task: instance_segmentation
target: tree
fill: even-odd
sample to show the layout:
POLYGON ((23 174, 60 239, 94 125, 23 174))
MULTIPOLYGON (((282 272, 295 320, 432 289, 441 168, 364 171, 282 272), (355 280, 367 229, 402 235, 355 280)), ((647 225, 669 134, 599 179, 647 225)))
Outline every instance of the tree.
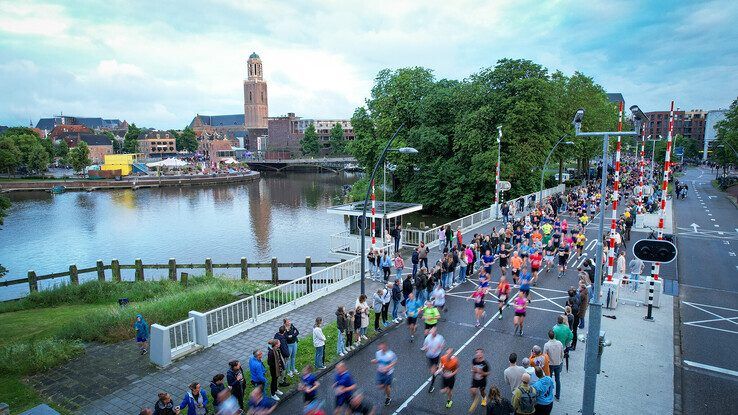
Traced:
POLYGON ((181 133, 177 133, 176 137, 176 144, 177 150, 185 150, 189 152, 195 152, 198 148, 199 144, 197 140, 195 132, 187 125, 181 133))
POLYGON ((0 171, 8 173, 14 172, 20 166, 22 158, 22 154, 16 145, 12 137, 6 136, 0 136, 0 171))
POLYGON ((330 132, 330 138, 329 140, 331 153, 334 155, 341 155, 345 153, 345 145, 346 141, 343 134, 343 129, 341 123, 335 123, 330 132))
POLYGON ((70 150, 68 158, 70 164, 75 171, 76 172, 81 172, 88 166, 93 162, 89 159, 90 152, 89 148, 86 142, 80 140, 76 147, 70 150))
POLYGON ((66 141, 62 139, 55 145, 54 150, 54 155, 55 157, 59 157, 60 159, 65 160, 69 152, 69 147, 66 141))
POLYGON ((301 150, 303 155, 314 156, 318 156, 320 151, 321 146, 319 140, 315 127, 312 122, 305 131, 303 139, 301 141, 301 150))
POLYGON ((129 127, 124 138, 123 145, 123 151, 126 153, 138 153, 138 138, 142 130, 136 126, 133 122, 129 127))
POLYGON ((713 151, 713 158, 721 165, 725 166, 729 164, 734 164, 738 163, 738 156, 734 150, 738 150, 738 97, 732 103, 725 115, 725 118, 716 124, 717 141, 712 145, 713 151))

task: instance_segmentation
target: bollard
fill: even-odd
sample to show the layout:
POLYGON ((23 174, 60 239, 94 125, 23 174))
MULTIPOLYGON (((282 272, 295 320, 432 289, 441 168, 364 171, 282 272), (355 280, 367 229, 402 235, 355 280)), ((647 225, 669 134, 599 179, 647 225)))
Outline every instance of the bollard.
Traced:
MULTIPOLYGON (((181 285, 185 287, 187 287, 188 283, 188 273, 186 272, 182 272, 181 275, 181 285)), ((175 282, 176 280, 176 273, 175 275, 175 282)))
POLYGON ((248 280, 248 265, 247 258, 242 256, 240 265, 241 269, 241 279, 245 281, 248 280))
POLYGON ((71 284, 74 285, 79 285, 79 279, 77 265, 73 264, 69 266, 70 280, 71 284))
POLYGON ((104 265, 102 260, 97 260, 96 264, 98 279, 98 281, 103 282, 105 282, 105 278, 104 265))
POLYGON ((135 281, 143 281, 145 280, 143 267, 142 260, 140 259, 135 259, 135 281))
POLYGON ((644 317, 644 320, 649 321, 654 321, 652 314, 653 303, 654 289, 654 284, 655 278, 657 278, 656 274, 657 270, 655 262, 652 266, 652 274, 649 280, 649 289, 647 307, 647 316, 644 317))
MULTIPOLYGON (((177 280, 176 275, 176 261, 174 258, 170 258, 168 264, 169 269, 169 273, 168 276, 171 281, 175 281, 177 280)), ((184 272, 183 275, 185 274, 184 272)))
POLYGON ((111 262, 111 273, 113 282, 120 282, 121 280, 121 276, 119 260, 115 259, 114 258, 111 262))
POLYGON ((29 270, 27 276, 29 288, 29 291, 33 293, 34 292, 38 292, 38 288, 37 277, 35 271, 31 270, 29 270))
POLYGON ((206 277, 211 277, 213 276, 213 272, 212 259, 210 258, 206 258, 205 261, 205 273, 206 277))
POLYGON ((277 259, 276 257, 272 257, 271 262, 271 276, 272 284, 277 285, 278 285, 279 281, 278 272, 277 259))

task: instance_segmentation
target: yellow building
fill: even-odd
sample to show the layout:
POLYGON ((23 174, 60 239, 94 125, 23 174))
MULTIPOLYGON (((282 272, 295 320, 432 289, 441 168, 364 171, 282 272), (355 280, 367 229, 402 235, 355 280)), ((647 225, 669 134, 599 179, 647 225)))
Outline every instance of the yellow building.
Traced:
POLYGON ((111 154, 104 156, 104 163, 101 167, 102 170, 120 170, 122 176, 130 175, 133 169, 133 164, 138 161, 139 154, 111 154))

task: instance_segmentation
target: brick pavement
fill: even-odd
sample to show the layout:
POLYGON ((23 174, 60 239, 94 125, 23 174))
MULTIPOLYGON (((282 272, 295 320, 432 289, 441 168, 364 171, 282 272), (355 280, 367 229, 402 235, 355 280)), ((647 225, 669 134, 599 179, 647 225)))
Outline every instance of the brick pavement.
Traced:
MULTIPOLYGON (((75 413, 90 414, 106 414, 137 413, 141 407, 154 405, 157 391, 168 391, 179 402, 191 382, 197 381, 207 387, 215 373, 226 373, 228 360, 239 359, 245 363, 254 348, 266 349, 266 341, 272 338, 282 320, 282 315, 197 353, 186 356, 163 370, 151 365, 147 356, 139 356, 133 340, 109 345, 90 345, 85 354, 65 364, 29 378, 29 382, 37 391, 53 402, 75 413)), ((338 304, 354 305, 360 286, 356 283, 288 313, 294 324, 301 332, 301 337, 310 334, 315 318, 321 315, 326 323, 335 321, 334 313, 338 304)), ((380 285, 370 281, 367 287, 368 293, 380 285)))

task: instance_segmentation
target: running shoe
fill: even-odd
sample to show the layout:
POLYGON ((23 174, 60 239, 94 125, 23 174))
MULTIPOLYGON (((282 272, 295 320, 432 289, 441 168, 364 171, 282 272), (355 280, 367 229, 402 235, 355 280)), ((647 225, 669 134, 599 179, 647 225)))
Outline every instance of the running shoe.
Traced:
POLYGON ((484 407, 487 405, 487 398, 485 397, 483 397, 481 401, 481 406, 484 407))
POLYGON ((432 386, 428 389, 428 393, 433 393, 435 391, 435 387, 433 386, 432 386))
POLYGON ((391 398, 389 397, 388 396, 385 400, 384 404, 385 406, 389 406, 391 402, 391 398))
POLYGON ((278 391, 277 389, 276 394, 281 396, 282 394, 283 396, 283 392, 279 390, 278 391))
POLYGON ((502 313, 500 313, 498 317, 498 320, 502 320, 503 316, 502 318, 502 313))
POLYGON ((451 408, 453 403, 453 401, 451 400, 447 400, 446 407, 447 408, 451 408))

